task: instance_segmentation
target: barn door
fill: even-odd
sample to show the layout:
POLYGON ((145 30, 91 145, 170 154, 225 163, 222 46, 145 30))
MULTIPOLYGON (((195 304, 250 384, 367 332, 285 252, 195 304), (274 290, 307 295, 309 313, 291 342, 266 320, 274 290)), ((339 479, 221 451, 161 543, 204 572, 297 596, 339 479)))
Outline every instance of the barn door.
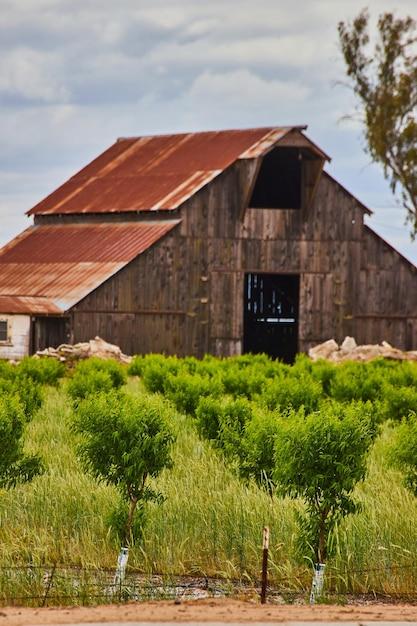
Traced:
POLYGON ((245 275, 244 298, 244 340, 243 344, 244 352, 259 353, 264 353, 288 363, 293 362, 298 350, 299 283, 299 275, 258 274, 249 273, 245 275))
POLYGON ((39 350, 42 350, 49 347, 58 347, 60 344, 67 343, 69 338, 69 322, 68 318, 62 317, 46 317, 35 317, 32 323, 32 341, 31 352, 34 353, 39 350))

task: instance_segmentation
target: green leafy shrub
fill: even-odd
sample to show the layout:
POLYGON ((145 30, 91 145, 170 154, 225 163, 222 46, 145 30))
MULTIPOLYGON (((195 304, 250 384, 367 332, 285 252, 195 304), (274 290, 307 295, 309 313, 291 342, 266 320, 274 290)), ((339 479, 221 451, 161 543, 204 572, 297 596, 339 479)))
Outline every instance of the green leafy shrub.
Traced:
POLYGON ((115 389, 119 388, 125 384, 127 379, 127 370, 125 366, 112 359, 105 360, 96 357, 92 357, 78 363, 75 369, 75 374, 84 375, 89 375, 90 373, 101 372, 109 375, 112 381, 112 385, 115 389))
POLYGON ((337 367, 331 363, 325 360, 319 360, 312 364, 311 373, 312 377, 320 382, 324 393, 328 397, 331 393, 331 388, 332 382, 336 375, 337 367))
POLYGON ((245 398, 239 398, 224 402, 220 423, 219 438, 220 445, 226 455, 231 459, 241 459, 243 451, 242 448, 242 440, 246 426, 252 418, 253 408, 250 402, 245 398))
MULTIPOLYGON (((240 473, 243 478, 253 478, 258 484, 266 489, 271 494, 274 489, 274 481, 273 477, 275 468, 275 442, 281 416, 277 413, 264 410, 258 407, 254 412, 251 420, 247 423, 241 445, 240 473)), ((288 420, 294 415, 294 409, 288 410, 288 420)))
POLYGON ((127 372, 129 376, 142 376, 144 366, 146 362, 146 357, 142 355, 135 355, 132 359, 131 363, 128 365, 127 372))
POLYGON ((0 379, 4 379, 9 380, 13 379, 16 376, 17 368, 15 365, 13 365, 7 361, 3 360, 0 359, 0 379))
MULTIPOLYGON (((204 369, 204 366, 202 365, 202 361, 193 356, 189 356, 181 359, 181 368, 191 374, 199 373, 199 368, 204 369)), ((212 370, 209 368, 210 372, 212 370)))
POLYGON ((169 422, 168 408, 159 397, 144 395, 132 397, 114 390, 109 393, 101 393, 88 397, 80 403, 75 414, 74 430, 81 435, 81 442, 78 447, 78 454, 85 468, 97 479, 115 486, 123 499, 129 506, 124 532, 125 543, 132 543, 132 530, 136 509, 147 501, 160 499, 160 495, 148 486, 149 478, 155 477, 165 468, 171 466, 171 449, 174 438, 169 422))
POLYGON ((108 372, 92 370, 84 374, 82 371, 76 371, 73 376, 68 382, 67 387, 67 392, 71 398, 75 406, 82 400, 93 394, 105 391, 109 391, 113 389, 113 380, 108 372))
POLYGON ((142 379, 147 390, 153 393, 165 393, 166 381, 170 375, 177 375, 181 367, 179 359, 175 357, 165 357, 162 355, 150 355, 145 361, 142 370, 142 379))
POLYGON ((214 378, 182 372, 176 376, 168 375, 165 385, 166 396, 173 402, 178 411, 194 415, 200 398, 206 396, 210 396, 217 397, 222 393, 223 389, 221 382, 218 378, 214 378))
POLYGON ((399 421, 408 416, 410 412, 417 413, 417 387, 396 387, 391 384, 388 384, 383 387, 383 400, 380 405, 383 418, 387 419, 391 419, 399 421))
POLYGON ((399 468, 404 474, 404 485, 417 497, 417 413, 413 412, 408 415, 396 429, 394 440, 391 445, 390 456, 390 460, 391 464, 399 468))
POLYGON ((209 397, 201 397, 198 403, 196 414, 198 429, 201 435, 205 438, 212 441, 231 460, 240 459, 242 454, 242 439, 246 425, 252 417, 253 409, 251 404, 247 399, 241 398, 234 400, 209 397))
POLYGON ((297 409, 304 407, 306 413, 317 410, 321 398, 323 393, 321 383, 313 378, 306 375, 300 378, 290 376, 271 379, 266 386, 261 398, 269 410, 274 410, 297 409))
POLYGON ((224 368, 227 359, 221 359, 214 357, 210 355, 206 355, 202 360, 194 359, 190 362, 189 358, 183 360, 187 366, 187 371, 190 373, 194 373, 202 376, 211 377, 219 377, 224 368))
POLYGON ((57 385, 60 378, 62 378, 65 374, 66 369, 64 364, 52 358, 43 358, 25 357, 16 368, 18 377, 25 377, 30 379, 39 384, 53 385, 57 385))
POLYGON ((0 397, 0 488, 9 488, 13 487, 18 483, 23 483, 29 481, 42 472, 43 468, 42 463, 39 457, 35 455, 28 455, 24 453, 23 444, 23 436, 26 419, 23 407, 17 396, 7 394, 0 397))
POLYGON ((163 383, 164 375, 175 374, 181 369, 187 369, 184 363, 185 359, 179 359, 175 356, 167 356, 157 353, 151 353, 144 355, 135 355, 128 367, 128 374, 134 376, 144 376, 145 385, 149 391, 156 392, 163 392, 163 383), (155 385, 153 382, 153 376, 155 372, 155 385))
POLYGON ((127 380, 127 372, 124 366, 113 360, 104 360, 97 358, 90 358, 77 364, 72 377, 68 382, 67 387, 67 391, 75 405, 88 396, 103 391, 109 391, 112 389, 120 389, 127 380))
POLYGON ((36 383, 30 377, 20 375, 10 379, 0 378, 0 394, 17 397, 20 402, 26 421, 30 421, 33 417, 35 413, 41 406, 43 396, 40 384, 36 383))
POLYGON ((41 406, 43 398, 43 393, 40 384, 38 384, 31 378, 19 375, 19 376, 15 378, 13 386, 17 395, 21 402, 25 415, 27 421, 30 421, 33 417, 35 413, 41 406))
POLYGON ((249 366, 266 367, 272 364, 279 363, 278 361, 272 361, 268 355, 264 353, 257 354, 246 354, 230 357, 226 361, 232 365, 237 365, 238 367, 245 368, 249 366))
POLYGON ((261 393, 267 379, 263 374, 261 367, 259 371, 252 367, 240 368, 236 367, 230 367, 221 373, 221 377, 225 392, 235 397, 244 396, 250 399, 257 394, 261 393))
MULTIPOLYGON (((394 386, 401 387, 405 387, 410 386, 417 387, 417 363, 408 361, 399 362, 397 361, 390 361, 386 359, 382 360, 380 367, 383 368, 383 372, 385 380, 394 386)), ((379 360, 378 360, 373 364, 375 368, 379 360)))
POLYGON ((349 402, 354 400, 369 401, 374 401, 380 398, 385 379, 383 371, 375 367, 369 367, 370 364, 366 364, 354 362, 347 362, 338 366, 335 374, 330 384, 330 395, 337 400, 341 402, 349 402))
POLYGON ((221 401, 217 398, 209 396, 207 397, 200 397, 196 410, 197 425, 200 435, 207 440, 218 443, 219 439, 220 426, 223 408, 221 401))

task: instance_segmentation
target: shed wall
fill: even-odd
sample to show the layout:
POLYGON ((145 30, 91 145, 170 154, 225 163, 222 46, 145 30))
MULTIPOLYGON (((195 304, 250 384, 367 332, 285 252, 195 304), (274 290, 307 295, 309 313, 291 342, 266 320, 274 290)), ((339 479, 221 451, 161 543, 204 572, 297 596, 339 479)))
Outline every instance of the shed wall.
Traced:
POLYGON ((0 359, 18 360, 29 354, 30 329, 31 319, 29 315, 10 315, 0 314, 0 320, 8 322, 8 330, 9 340, 6 342, 0 342, 0 359))

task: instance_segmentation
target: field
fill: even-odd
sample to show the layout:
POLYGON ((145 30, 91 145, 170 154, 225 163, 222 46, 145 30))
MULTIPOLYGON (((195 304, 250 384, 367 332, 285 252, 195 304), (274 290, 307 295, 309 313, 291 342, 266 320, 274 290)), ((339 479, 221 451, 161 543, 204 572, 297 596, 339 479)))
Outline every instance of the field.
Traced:
MULTIPOLYGON (((159 391, 168 407, 170 425, 176 436, 173 452, 173 464, 154 480, 154 485, 164 496, 163 502, 147 504, 144 537, 131 548, 128 566, 146 574, 206 576, 246 582, 250 585, 258 584, 261 554, 262 529, 266 524, 270 529, 270 581, 290 599, 292 593, 305 593, 311 581, 311 554, 299 555, 297 513, 303 510, 303 501, 280 496, 256 478, 256 469, 243 475, 239 470, 239 442, 245 436, 223 428, 217 439, 208 437, 207 420, 201 413, 201 397, 224 404, 237 401, 247 405, 258 420, 309 405, 313 414, 321 412, 324 402, 337 402, 345 406, 356 403, 373 416, 377 431, 367 459, 367 476, 353 492, 361 509, 341 520, 330 538, 331 548, 327 565, 327 587, 329 594, 376 593, 406 597, 417 592, 417 498, 404 486, 402 473, 390 464, 390 447, 399 423, 417 408, 417 365, 375 363, 358 368, 349 364, 341 374, 341 366, 313 365, 301 358, 292 368, 260 359, 184 361, 153 356, 135 360, 124 388, 132 397, 159 391), (272 408, 271 397, 282 399, 272 408), (277 385, 286 390, 284 395, 278 393, 277 385)), ((74 410, 69 386, 75 377, 71 371, 51 385, 43 384, 43 402, 25 427, 25 450, 41 456, 46 470, 31 482, 0 492, 0 566, 3 594, 11 593, 8 583, 11 567, 59 564, 93 568, 114 568, 120 542, 108 522, 118 496, 116 488, 97 481, 84 471, 75 453, 78 436, 71 428, 74 410)), ((242 427, 248 429, 250 418, 242 427)))

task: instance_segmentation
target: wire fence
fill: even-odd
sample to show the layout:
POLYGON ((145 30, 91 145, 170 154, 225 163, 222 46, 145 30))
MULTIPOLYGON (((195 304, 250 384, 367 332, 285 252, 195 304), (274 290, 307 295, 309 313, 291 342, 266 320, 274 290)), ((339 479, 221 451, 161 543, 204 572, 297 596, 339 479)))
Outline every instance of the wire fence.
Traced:
MULTIPOLYGON (((246 580, 198 576, 145 574, 128 566, 124 581, 116 581, 114 568, 94 568, 53 564, 40 566, 30 566, 0 567, 0 605, 40 606, 87 605, 161 599, 173 599, 177 600, 216 597, 254 597, 260 593, 260 583, 246 580)), ((417 565, 410 564, 368 569, 338 569, 327 567, 325 577, 324 597, 334 601, 368 599, 400 600, 417 601, 417 565)), ((268 586, 267 595, 270 602, 291 602, 308 597, 311 587, 312 571, 306 570, 297 575, 274 577, 273 583, 268 586)))
POLYGON ((214 597, 222 597, 250 591, 250 585, 218 578, 162 575, 146 575, 128 567, 123 581, 116 581, 115 569, 78 567, 54 564, 50 566, 0 567, 0 601, 3 606, 16 604, 29 606, 64 605, 84 605, 157 599, 176 599, 214 597))

